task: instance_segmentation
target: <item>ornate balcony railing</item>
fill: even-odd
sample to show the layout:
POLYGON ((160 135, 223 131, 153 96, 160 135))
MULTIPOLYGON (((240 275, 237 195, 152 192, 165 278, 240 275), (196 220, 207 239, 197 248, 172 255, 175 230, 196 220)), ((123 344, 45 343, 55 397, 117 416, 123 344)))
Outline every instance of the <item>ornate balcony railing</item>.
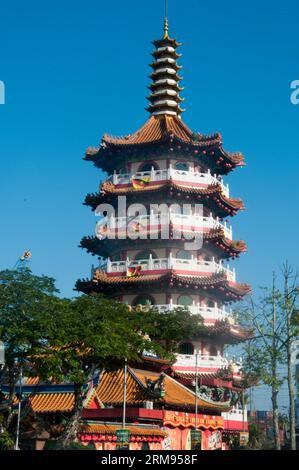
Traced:
POLYGON ((186 308, 194 315, 200 315, 206 321, 222 321, 232 317, 232 310, 228 311, 222 308, 215 307, 199 306, 194 305, 186 306, 178 305, 173 303, 166 305, 155 305, 154 307, 158 309, 161 313, 173 310, 177 308, 186 308))
POLYGON ((232 369, 234 376, 235 374, 240 375, 242 367, 242 362, 236 362, 233 360, 229 360, 225 357, 221 356, 220 354, 216 356, 208 355, 202 355, 198 354, 196 359, 196 354, 188 355, 180 354, 176 354, 176 361, 173 368, 179 369, 180 367, 196 369, 196 364, 199 369, 201 368, 216 369, 226 369, 230 367, 232 369))
POLYGON ((108 258, 107 265, 107 273, 110 274, 127 272, 128 269, 137 268, 141 267, 141 271, 150 271, 173 270, 189 273, 196 273, 204 275, 210 275, 220 273, 225 273, 229 281, 236 282, 236 276, 235 269, 231 270, 220 262, 219 264, 214 260, 208 261, 193 259, 182 259, 174 258, 171 256, 167 258, 155 259, 150 256, 149 259, 139 260, 112 261, 108 258))
POLYGON ((184 367, 193 368, 195 369, 197 364, 198 369, 203 368, 213 369, 217 370, 222 369, 227 369, 231 363, 227 359, 219 355, 215 356, 205 355, 198 355, 196 360, 196 354, 190 355, 176 354, 176 361, 174 365, 174 368, 184 367))
POLYGON ((186 171, 174 169, 171 165, 170 168, 163 170, 158 170, 152 169, 151 171, 122 174, 113 173, 115 174, 110 178, 115 186, 130 184, 133 179, 141 179, 148 178, 152 182, 166 181, 171 179, 175 181, 192 184, 206 187, 215 184, 220 184, 226 197, 229 197, 229 186, 225 185, 222 178, 211 174, 209 169, 207 173, 202 173, 194 171, 186 171))
POLYGON ((116 236, 117 232, 127 230, 127 232, 133 230, 137 223, 138 224, 149 232, 157 227, 163 228, 164 227, 169 227, 170 223, 182 233, 193 230, 191 231, 202 233, 208 232, 211 230, 222 229, 226 238, 230 240, 233 238, 232 227, 228 225, 226 221, 222 223, 219 218, 214 218, 212 215, 205 217, 199 215, 175 213, 170 211, 167 213, 152 213, 148 215, 121 217, 115 217, 111 216, 105 223, 110 234, 114 234, 116 236))

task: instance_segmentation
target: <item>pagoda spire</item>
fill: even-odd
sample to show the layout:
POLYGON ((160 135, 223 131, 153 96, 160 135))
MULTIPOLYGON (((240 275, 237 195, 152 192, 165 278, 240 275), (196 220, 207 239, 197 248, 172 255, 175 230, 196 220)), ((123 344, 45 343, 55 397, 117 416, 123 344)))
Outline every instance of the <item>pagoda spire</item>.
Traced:
POLYGON ((147 99, 151 102, 147 110, 154 116, 162 115, 179 116, 184 110, 179 106, 183 100, 178 93, 184 89, 178 85, 182 79, 179 75, 179 71, 182 67, 178 65, 177 60, 180 56, 176 51, 180 44, 176 40, 169 37, 168 5, 166 0, 165 5, 164 34, 162 39, 153 42, 156 49, 153 53, 154 61, 151 65, 153 72, 150 76, 152 83, 150 86, 151 94, 147 99))
POLYGON ((168 35, 169 24, 168 23, 168 0, 165 0, 165 12, 164 29, 164 35, 163 39, 168 39, 169 36, 168 35))
POLYGON ((166 15, 164 22, 164 35, 163 39, 167 39, 169 38, 168 33, 169 28, 168 19, 166 15))

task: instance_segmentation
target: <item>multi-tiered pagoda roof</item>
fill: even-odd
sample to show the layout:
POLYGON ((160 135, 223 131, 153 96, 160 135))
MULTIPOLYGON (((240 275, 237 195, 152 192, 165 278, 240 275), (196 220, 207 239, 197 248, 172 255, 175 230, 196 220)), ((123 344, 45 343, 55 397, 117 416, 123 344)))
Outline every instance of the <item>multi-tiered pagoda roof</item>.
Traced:
MULTIPOLYGON (((182 120, 181 76, 180 55, 177 51, 180 45, 177 40, 170 38, 166 18, 163 38, 153 42, 154 46, 148 111, 151 115, 144 125, 131 135, 120 137, 104 134, 99 148, 87 148, 85 159, 108 174, 108 179, 101 184, 98 191, 87 195, 84 203, 97 213, 100 206, 111 205, 113 216, 106 213, 94 236, 83 237, 80 246, 101 259, 99 268, 93 268, 91 278, 78 280, 76 289, 87 294, 100 293, 125 303, 134 309, 152 307, 162 311, 184 306, 202 318, 202 330, 192 344, 182 342, 176 363, 165 365, 164 378, 170 390, 175 386, 174 378, 187 387, 184 393, 195 393, 193 382, 198 375, 207 392, 199 397, 198 406, 210 413, 214 410, 218 413, 234 405, 215 399, 218 392, 225 397, 242 391, 242 370, 224 357, 225 346, 249 340, 253 333, 239 326, 227 310, 229 304, 243 299, 250 291, 250 285, 237 282, 235 270, 223 263, 230 259, 235 259, 248 250, 244 240, 234 240, 226 219, 234 216, 246 207, 241 199, 232 197, 222 178, 236 168, 245 166, 243 154, 224 151, 221 134, 205 135, 192 131, 182 120), (149 213, 136 217, 127 210, 121 217, 118 213, 119 196, 125 196, 127 206, 142 204, 149 213), (202 244, 186 252, 185 244, 189 233, 201 232, 202 244), (179 214, 171 207, 174 203, 189 204, 191 210, 179 214), (152 205, 160 208, 162 204, 170 207, 169 214, 164 214, 162 209, 152 210, 152 205), (199 357, 200 365, 195 373, 195 350, 200 351, 199 357), (165 227, 169 228, 168 238, 161 237, 165 227), (185 231, 182 237, 178 237, 183 221, 185 231), (196 210, 199 205, 203 209, 200 216, 196 210), (137 237, 129 237, 130 229, 137 237), (219 389, 215 396, 215 387, 219 389)), ((115 386, 107 374, 107 402, 119 406, 123 397, 116 390, 119 379, 115 375, 115 386)), ((142 386, 146 372, 138 372, 131 368, 130 379, 142 386)), ((160 398, 154 405, 176 406, 175 402, 160 398)))
POLYGON ((138 287, 143 286, 144 289, 149 290, 157 286, 161 289, 169 287, 176 287, 188 290, 193 289, 210 293, 217 294, 224 297, 226 301, 239 301, 246 295, 250 293, 251 289, 249 285, 230 282, 224 274, 216 274, 209 276, 189 276, 178 274, 173 271, 161 274, 145 274, 134 277, 122 276, 108 276, 104 271, 96 270, 92 280, 81 280, 76 283, 76 288, 85 293, 90 293, 94 291, 108 294, 114 294, 116 287, 119 292, 135 291, 138 287))
POLYGON ((113 172, 115 166, 124 161, 128 155, 133 155, 140 150, 145 148, 153 154, 160 153, 163 149, 168 148, 172 152, 178 151, 206 163, 209 167, 220 174, 226 174, 237 167, 241 167, 245 165, 243 156, 240 152, 236 153, 226 152, 223 148, 222 137, 220 133, 208 136, 198 133, 193 132, 177 115, 173 116, 165 114, 160 116, 152 115, 148 121, 137 131, 134 134, 123 137, 115 137, 105 134, 102 139, 101 145, 97 148, 91 147, 87 148, 85 159, 92 162, 98 167, 109 173, 113 172))

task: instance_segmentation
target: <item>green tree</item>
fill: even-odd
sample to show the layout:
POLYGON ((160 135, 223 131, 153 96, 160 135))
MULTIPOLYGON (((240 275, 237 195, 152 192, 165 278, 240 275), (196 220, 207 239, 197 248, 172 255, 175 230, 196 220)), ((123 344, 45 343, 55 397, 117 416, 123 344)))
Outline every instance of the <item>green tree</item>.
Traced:
POLYGON ((143 320, 146 324, 144 326, 147 332, 153 340, 162 345, 166 352, 171 354, 177 352, 179 344, 181 340, 192 340, 205 332, 208 334, 208 329, 203 324, 203 318, 199 315, 191 315, 188 309, 181 307, 161 313, 154 307, 147 310, 143 310, 144 319, 143 320))
POLYGON ((7 431, 3 431, 0 435, 0 451, 13 450, 14 444, 14 442, 12 438, 8 432, 7 431))
POLYGON ((295 407, 293 346, 299 331, 297 323, 298 309, 297 311, 298 292, 297 275, 288 263, 285 263, 282 269, 283 287, 278 289, 275 272, 273 274, 272 287, 263 289, 262 297, 256 301, 252 297, 238 315, 248 325, 254 326, 255 331, 255 338, 249 342, 245 348, 245 365, 246 373, 254 375, 271 388, 271 395, 273 415, 273 423, 275 448, 280 451, 278 396, 282 384, 287 380, 289 395, 289 416, 291 440, 291 449, 296 450, 295 429, 295 407), (278 373, 279 366, 285 367, 286 377, 278 373))
POLYGON ((52 319, 55 314, 57 304, 59 300, 57 296, 58 292, 55 287, 54 280, 45 276, 34 276, 28 268, 19 270, 8 270, 0 272, 0 337, 5 346, 5 364, 0 373, 0 387, 4 383, 9 386, 8 399, 1 406, 4 427, 9 430, 13 414, 13 402, 16 391, 16 385, 22 368, 24 373, 29 375, 31 371, 31 365, 29 358, 36 354, 43 345, 47 343, 51 331, 52 319))
MULTIPOLYGON (((104 369, 113 370, 122 367, 125 361, 140 361, 144 351, 155 354, 170 360, 174 359, 173 353, 179 341, 194 334, 200 322, 200 318, 192 317, 189 312, 179 309, 175 311, 160 313, 155 309, 141 310, 131 309, 127 306, 116 301, 112 301, 101 295, 85 295, 60 304, 60 309, 56 313, 55 320, 57 324, 54 335, 49 342, 51 346, 47 352, 47 361, 46 373, 51 362, 52 376, 57 380, 65 380, 74 384, 75 404, 72 414, 68 421, 64 434, 60 441, 63 448, 67 447, 75 439, 79 429, 84 399, 86 392, 87 384, 90 383, 96 372, 100 374, 104 369), (191 327, 187 325, 189 320, 191 327)), ((43 360, 40 356, 37 361, 39 371, 43 366, 43 360)))
POLYGON ((84 399, 95 374, 100 374, 105 369, 116 369, 123 366, 125 359, 132 361, 139 361, 144 351, 151 352, 172 360, 179 340, 191 338, 201 326, 200 320, 183 309, 162 313, 154 309, 147 311, 132 310, 125 305, 98 295, 83 296, 72 299, 60 299, 53 279, 35 276, 27 269, 19 271, 5 271, 0 273, 0 336, 6 346, 6 362, 1 381, 9 384, 9 398, 6 404, 6 429, 9 429, 20 366, 23 370, 23 374, 29 376, 38 376, 41 381, 50 380, 57 382, 68 382, 74 385, 75 404, 72 414, 65 424, 65 430, 58 444, 63 448, 68 447, 76 438, 79 429, 84 399))
POLYGON ((262 289, 262 297, 256 302, 252 297, 244 307, 240 316, 241 320, 255 329, 255 336, 253 340, 251 339, 244 349, 245 355, 244 365, 245 377, 255 377, 271 388, 271 396, 273 416, 274 442, 276 450, 280 450, 280 443, 278 418, 279 414, 278 407, 278 397, 279 391, 284 381, 278 374, 278 366, 282 363, 285 358, 285 354, 284 349, 281 343, 281 338, 284 332, 284 323, 281 309, 278 308, 282 297, 280 292, 276 287, 276 277, 273 273, 273 278, 272 287, 262 289))
POLYGON ((293 347, 298 336, 299 330, 294 319, 296 317, 298 297, 298 275, 286 261, 282 269, 284 284, 282 292, 282 299, 281 306, 285 329, 282 343, 285 348, 286 353, 287 371, 287 380, 289 396, 289 420, 290 432, 291 450, 296 450, 296 434, 295 403, 295 386, 294 373, 295 375, 294 347, 293 347))

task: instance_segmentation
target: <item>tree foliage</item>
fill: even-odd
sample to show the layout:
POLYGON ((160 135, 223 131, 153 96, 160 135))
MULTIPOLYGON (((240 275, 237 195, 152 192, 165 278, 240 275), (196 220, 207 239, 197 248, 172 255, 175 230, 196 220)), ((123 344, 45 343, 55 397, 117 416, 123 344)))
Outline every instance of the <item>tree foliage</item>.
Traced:
POLYGON ((180 340, 192 338, 202 327, 200 317, 191 316, 188 310, 182 309, 161 313, 154 309, 142 310, 132 310, 125 305, 108 299, 101 295, 84 295, 71 299, 60 298, 53 279, 45 276, 34 276, 28 268, 17 271, 0 271, 0 338, 4 342, 6 351, 5 366, 1 373, 0 384, 8 386, 8 396, 0 407, 7 431, 12 427, 13 401, 16 395, 16 386, 22 369, 23 376, 35 376, 44 381, 71 383, 74 387, 75 402, 74 411, 65 424, 65 435, 61 447, 65 448, 75 437, 81 416, 84 399, 95 375, 99 375, 103 369, 118 369, 124 365, 125 360, 136 362, 140 361, 144 352, 157 355, 171 360, 180 340))
POLYGON ((280 449, 279 427, 278 394, 286 378, 288 383, 290 402, 290 422, 293 429, 292 436, 292 447, 295 448, 294 403, 294 394, 292 353, 294 342, 298 335, 298 328, 296 324, 297 314, 297 301, 298 295, 297 276, 287 262, 282 269, 283 287, 277 287, 277 278, 274 272, 271 287, 261 289, 261 295, 259 299, 250 298, 240 311, 238 316, 245 325, 254 328, 255 337, 247 343, 244 349, 245 355, 244 367, 247 377, 253 377, 271 388, 271 394, 273 417, 274 436, 276 449, 280 449), (285 370, 285 375, 278 372, 282 366, 285 370))

